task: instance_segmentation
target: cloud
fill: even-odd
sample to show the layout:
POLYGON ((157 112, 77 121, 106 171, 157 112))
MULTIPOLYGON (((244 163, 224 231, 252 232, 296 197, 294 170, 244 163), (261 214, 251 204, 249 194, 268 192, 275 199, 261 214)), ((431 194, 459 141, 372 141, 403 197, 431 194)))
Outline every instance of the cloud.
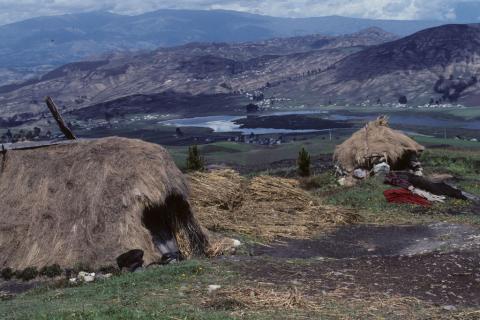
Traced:
POLYGON ((208 10, 217 9, 232 10, 281 17, 309 17, 335 15, 351 17, 376 19, 421 20, 436 20, 453 21, 459 17, 455 9, 461 5, 461 11, 463 16, 470 12, 469 8, 478 8, 478 0, 340 0, 242 0, 238 1, 228 0, 221 1, 217 0, 140 0, 136 1, 126 0, 0 0, 0 25, 39 16, 104 10, 120 14, 135 15, 160 9, 195 9, 208 10))

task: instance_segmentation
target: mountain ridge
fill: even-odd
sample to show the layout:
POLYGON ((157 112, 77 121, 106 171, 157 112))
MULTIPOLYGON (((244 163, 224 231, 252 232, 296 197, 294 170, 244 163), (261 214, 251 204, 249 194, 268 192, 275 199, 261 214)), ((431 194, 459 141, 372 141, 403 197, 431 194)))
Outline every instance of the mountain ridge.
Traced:
POLYGON ((90 56, 110 51, 152 50, 162 46, 176 46, 194 42, 248 42, 312 34, 336 35, 341 34, 350 34, 374 26, 395 34, 406 35, 427 27, 443 24, 435 21, 407 21, 367 20, 334 16, 328 17, 290 19, 265 16, 226 10, 179 10, 164 9, 135 16, 124 16, 101 11, 97 12, 34 18, 11 24, 0 26, 0 82, 24 79, 39 72, 35 68, 44 66, 43 70, 84 59, 90 56))

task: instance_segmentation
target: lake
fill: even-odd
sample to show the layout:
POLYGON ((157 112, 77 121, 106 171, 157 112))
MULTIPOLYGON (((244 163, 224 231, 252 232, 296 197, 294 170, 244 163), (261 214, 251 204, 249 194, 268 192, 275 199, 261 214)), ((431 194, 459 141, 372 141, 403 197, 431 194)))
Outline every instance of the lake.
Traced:
MULTIPOLYGON (((255 128, 240 128, 240 125, 232 122, 239 119, 248 118, 245 114, 244 116, 218 116, 200 117, 181 119, 175 119, 166 121, 158 122, 160 124, 182 127, 187 126, 194 126, 211 128, 216 132, 240 132, 243 134, 249 134, 252 132, 255 134, 288 133, 303 132, 311 132, 329 130, 327 129, 319 129, 293 130, 289 129, 255 128)), ((403 124, 423 126, 445 128, 455 125, 465 129, 480 129, 480 121, 465 122, 440 120, 434 118, 428 117, 398 116, 391 116, 388 123, 397 124, 403 124)), ((333 115, 328 115, 326 119, 334 121, 342 121, 358 119, 373 120, 378 116, 355 116, 333 115)), ((271 114, 259 115, 254 115, 259 117, 272 116, 281 116, 293 114, 299 115, 304 114, 313 114, 317 113, 328 114, 328 111, 292 111, 290 112, 280 112, 271 114)))

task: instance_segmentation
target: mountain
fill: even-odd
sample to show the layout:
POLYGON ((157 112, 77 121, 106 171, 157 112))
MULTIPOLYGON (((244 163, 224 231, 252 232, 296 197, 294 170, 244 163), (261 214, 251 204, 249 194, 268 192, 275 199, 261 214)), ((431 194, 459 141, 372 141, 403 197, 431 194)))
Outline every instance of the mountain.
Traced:
POLYGON ((341 59, 368 46, 387 42, 400 37, 376 28, 370 28, 355 34, 336 36, 312 35, 245 43, 192 43, 175 47, 162 47, 152 51, 142 50, 131 52, 110 52, 88 58, 78 62, 67 64, 44 74, 22 82, 17 82, 0 86, 1 115, 5 117, 23 113, 38 113, 43 107, 39 109, 37 103, 50 95, 68 109, 81 107, 136 94, 154 94, 162 92, 175 92, 187 95, 225 93, 247 91, 287 81, 293 81, 305 75, 316 74, 329 68, 341 59))
POLYGON ((363 101, 368 95, 370 99, 379 99, 383 102, 397 102, 399 97, 405 95, 410 102, 421 103, 433 100, 453 102, 459 101, 468 105, 478 105, 478 99, 480 95, 480 85, 477 81, 480 71, 480 24, 455 24, 426 29, 404 38, 368 48, 350 55, 339 61, 329 70, 313 77, 303 79, 297 84, 312 92, 319 92, 323 97, 335 99, 341 96, 350 101, 363 101))
POLYGON ((0 27, 0 82, 24 79, 64 64, 74 62, 87 57, 109 51, 153 50, 159 47, 167 47, 183 45, 192 42, 246 42, 314 34, 334 35, 355 33, 370 27, 377 27, 392 33, 404 36, 426 28, 441 25, 439 21, 397 21, 360 19, 335 16, 312 18, 299 18, 295 19, 271 17, 233 11, 217 10, 206 11, 198 10, 171 10, 165 9, 134 16, 126 16, 103 12, 96 12, 34 18, 6 25, 0 27))

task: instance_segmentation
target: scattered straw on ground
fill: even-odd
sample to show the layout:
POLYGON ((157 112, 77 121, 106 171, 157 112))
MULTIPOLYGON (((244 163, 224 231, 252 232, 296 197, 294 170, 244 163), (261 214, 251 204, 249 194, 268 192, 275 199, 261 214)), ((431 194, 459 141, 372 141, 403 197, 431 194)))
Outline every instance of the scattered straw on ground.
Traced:
MULTIPOLYGON (((242 315, 272 312, 276 310, 283 312, 282 318, 286 319, 293 318, 320 318, 351 319, 382 318, 386 316, 405 319, 423 319, 434 314, 438 316, 441 310, 433 305, 412 297, 390 296, 380 293, 371 292, 363 298, 343 295, 345 294, 336 291, 312 294, 312 287, 308 286, 299 288, 295 287, 278 287, 273 284, 227 287, 215 292, 215 296, 207 297, 203 303, 213 309, 230 310, 232 315, 242 315)), ((478 311, 468 313, 469 319, 478 311)))
POLYGON ((202 225, 211 230, 226 233, 234 233, 252 236, 269 241, 276 237, 284 237, 302 239, 310 238, 318 232, 339 224, 344 224, 359 220, 360 216, 354 209, 322 205, 319 200, 300 188, 297 180, 266 176, 262 176, 249 179, 242 177, 233 170, 222 170, 209 173, 196 172, 186 175, 191 187, 191 194, 189 201, 202 225))

